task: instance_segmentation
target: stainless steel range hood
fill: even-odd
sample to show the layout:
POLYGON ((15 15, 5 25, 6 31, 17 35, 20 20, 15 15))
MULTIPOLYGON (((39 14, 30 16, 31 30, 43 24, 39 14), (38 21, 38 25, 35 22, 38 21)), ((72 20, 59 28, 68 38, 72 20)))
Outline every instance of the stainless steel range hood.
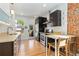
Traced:
POLYGON ((46 24, 51 23, 51 22, 47 20, 47 21, 42 24, 46 24))
POLYGON ((51 21, 47 21, 42 24, 47 24, 47 27, 53 27, 53 23, 51 21))

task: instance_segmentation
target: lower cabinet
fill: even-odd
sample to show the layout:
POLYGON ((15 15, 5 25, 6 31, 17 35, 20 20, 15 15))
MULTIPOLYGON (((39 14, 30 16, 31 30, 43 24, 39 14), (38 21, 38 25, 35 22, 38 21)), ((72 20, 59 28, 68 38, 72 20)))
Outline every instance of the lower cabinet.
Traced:
POLYGON ((15 41, 9 42, 4 42, 0 43, 0 56, 17 56, 19 52, 21 44, 21 35, 19 35, 16 39, 15 41))
POLYGON ((3 42, 5 43, 0 43, 0 56, 13 56, 14 54, 14 42, 3 42))

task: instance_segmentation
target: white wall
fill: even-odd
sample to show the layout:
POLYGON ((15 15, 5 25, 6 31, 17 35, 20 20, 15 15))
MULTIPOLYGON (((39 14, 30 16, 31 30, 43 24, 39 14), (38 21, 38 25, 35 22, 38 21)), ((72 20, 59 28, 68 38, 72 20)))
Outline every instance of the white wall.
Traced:
POLYGON ((29 29, 29 25, 33 25, 34 23, 33 17, 23 16, 16 16, 16 20, 19 19, 21 19, 25 21, 25 25, 28 26, 28 30, 29 29))
MULTIPOLYGON (((67 34, 67 4, 65 3, 61 3, 61 4, 54 8, 51 12, 55 11, 56 10, 61 10, 61 24, 63 25, 60 26, 52 27, 55 32, 58 32, 56 31, 61 32, 64 34, 67 34)), ((48 28, 50 28, 49 26, 48 28)), ((47 17, 48 17, 48 16, 47 15, 47 17)))

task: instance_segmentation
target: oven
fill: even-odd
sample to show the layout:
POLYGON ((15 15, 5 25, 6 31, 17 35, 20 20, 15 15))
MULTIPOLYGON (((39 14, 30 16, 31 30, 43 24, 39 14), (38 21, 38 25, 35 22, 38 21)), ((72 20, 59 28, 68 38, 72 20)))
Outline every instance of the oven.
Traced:
POLYGON ((40 32, 40 43, 45 46, 46 46, 46 40, 45 33, 40 32))

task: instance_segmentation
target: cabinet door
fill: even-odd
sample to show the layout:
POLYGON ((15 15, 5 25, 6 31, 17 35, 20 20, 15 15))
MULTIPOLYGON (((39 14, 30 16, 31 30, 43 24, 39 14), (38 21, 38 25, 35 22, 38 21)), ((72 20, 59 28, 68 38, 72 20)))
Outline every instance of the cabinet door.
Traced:
POLYGON ((0 56, 13 56, 14 54, 14 52, 13 45, 14 47, 13 42, 6 42, 4 43, 0 43, 0 56))
POLYGON ((9 20, 9 16, 0 8, 0 21, 9 22, 6 20, 9 20))

